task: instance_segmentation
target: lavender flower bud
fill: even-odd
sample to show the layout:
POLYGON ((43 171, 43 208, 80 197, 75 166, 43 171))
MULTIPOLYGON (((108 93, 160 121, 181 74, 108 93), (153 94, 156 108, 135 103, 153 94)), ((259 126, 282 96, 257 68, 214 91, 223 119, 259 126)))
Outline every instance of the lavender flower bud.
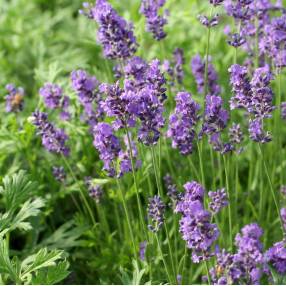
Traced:
POLYGON ((63 182, 64 182, 66 178, 66 174, 64 168, 62 166, 56 167, 58 166, 54 166, 53 165, 52 170, 53 175, 57 181, 62 183, 63 182))
POLYGON ((267 250, 264 256, 267 263, 271 264, 279 274, 284 275, 286 274, 286 241, 284 240, 274 244, 271 248, 267 250))
POLYGON ((85 183, 88 189, 89 195, 92 198, 98 203, 101 201, 103 194, 103 190, 101 186, 99 185, 94 185, 91 177, 87 177, 85 180, 85 183))
POLYGON ((149 229, 153 232, 158 232, 161 227, 162 227, 164 220, 165 205, 159 196, 154 196, 153 198, 149 198, 148 210, 148 214, 152 222, 152 225, 148 225, 149 229))
POLYGON ((62 99, 63 95, 63 91, 62 91, 61 87, 55 84, 49 83, 45 83, 45 84, 39 91, 40 95, 44 98, 45 105, 49 108, 51 109, 55 109, 60 107, 60 103, 62 99))
POLYGON ((139 250, 139 256, 141 260, 141 261, 145 261, 146 257, 146 253, 147 241, 144 241, 140 243, 139 250))
POLYGON ((234 47, 237 48, 241 46, 246 43, 246 41, 244 37, 237 33, 235 33, 230 35, 230 38, 227 42, 229 45, 234 47))
POLYGON ((250 137, 253 141, 263 143, 267 143, 271 141, 272 141, 272 137, 270 133, 267 131, 266 133, 262 128, 262 124, 261 120, 257 119, 255 119, 249 121, 249 129, 250 137))
POLYGON ((214 27, 214 26, 218 25, 219 21, 219 15, 217 14, 212 17, 213 18, 208 18, 208 17, 203 15, 199 15, 198 18, 200 22, 200 23, 208 28, 214 27))

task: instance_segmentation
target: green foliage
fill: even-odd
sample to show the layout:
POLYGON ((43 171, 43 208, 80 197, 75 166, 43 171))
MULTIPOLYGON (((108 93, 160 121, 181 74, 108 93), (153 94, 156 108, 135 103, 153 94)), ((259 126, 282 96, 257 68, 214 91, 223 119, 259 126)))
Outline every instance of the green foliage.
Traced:
MULTIPOLYGON (((22 232, 32 231, 33 227, 30 218, 39 216, 41 210, 45 204, 43 199, 38 197, 33 198, 37 187, 37 183, 31 181, 28 175, 24 171, 20 171, 12 176, 4 176, 3 183, 0 193, 2 197, 6 212, 0 215, 0 270, 2 281, 11 282, 17 284, 54 284, 61 281, 67 277, 69 273, 68 269, 69 264, 66 260, 65 255, 63 250, 42 248, 35 254, 29 255, 24 258, 22 256, 14 256, 10 258, 9 242, 14 231, 18 229, 22 232)), ((72 241, 74 246, 79 235, 78 232, 67 245, 71 246, 72 241)), ((62 233, 62 231, 67 229, 67 225, 64 226, 55 233, 55 237, 62 233)))

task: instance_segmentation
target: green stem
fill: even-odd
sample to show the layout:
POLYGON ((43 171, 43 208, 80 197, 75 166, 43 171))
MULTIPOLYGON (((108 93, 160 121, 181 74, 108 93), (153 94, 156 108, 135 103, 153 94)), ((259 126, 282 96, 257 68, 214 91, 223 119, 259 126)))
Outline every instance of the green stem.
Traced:
POLYGON ((137 181, 136 176, 135 170, 133 153, 132 149, 132 145, 130 135, 128 131, 127 127, 125 127, 125 131, 127 136, 128 141, 130 158, 131 162, 133 179, 135 187, 136 194, 137 204, 139 210, 139 214, 140 220, 144 235, 146 240, 148 240, 148 236, 146 230, 144 221, 144 217, 141 203, 139 195, 139 190, 137 181))
POLYGON ((229 230, 230 240, 231 252, 233 248, 232 231, 232 220, 231 203, 230 188, 228 175, 227 164, 226 159, 224 154, 223 156, 224 165, 225 175, 226 187, 228 198, 229 204, 228 202, 228 207, 229 225, 229 230))
POLYGON ((198 153, 199 157, 200 166, 201 174, 201 180, 204 188, 205 186, 206 188, 205 182, 205 178, 203 165, 202 150, 202 142, 203 138, 202 137, 200 144, 197 142, 198 153))
POLYGON ((283 232, 283 223, 280 215, 280 211, 277 199, 275 193, 272 181, 270 177, 269 173, 265 160, 264 155, 261 148, 260 144, 257 145, 259 145, 259 149, 263 163, 266 174, 269 184, 271 191, 272 196, 274 201, 277 213, 281 226, 282 234, 283 232))
POLYGON ((86 198, 84 194, 84 190, 82 188, 80 184, 76 178, 76 177, 70 165, 62 153, 62 156, 63 160, 71 175, 73 179, 78 185, 80 192, 80 194, 86 209, 89 215, 94 226, 96 225, 96 221, 95 220, 94 215, 86 198))
MULTIPOLYGON (((153 165, 156 181, 157 188, 158 190, 158 194, 159 194, 161 198, 163 198, 163 194, 161 189, 161 185, 159 179, 156 163, 155 155, 154 146, 151 146, 151 150, 152 156, 153 165)), ((174 260, 172 252, 172 250, 170 242, 169 232, 167 224, 167 223, 166 219, 164 225, 167 238, 168 247, 169 249, 169 253, 171 261, 173 273, 176 281, 176 273, 174 264, 174 260)))
POLYGON ((207 260, 204 260, 204 263, 207 275, 208 283, 210 285, 211 285, 211 281, 210 276, 208 264, 207 260))
POLYGON ((156 239, 160 253, 161 257, 162 258, 165 269, 169 282, 172 286, 173 283, 172 282, 171 276, 170 276, 166 261, 165 260, 161 246, 160 242, 159 241, 157 233, 154 234, 154 235, 156 239))
POLYGON ((134 238, 133 229, 132 231, 130 216, 128 210, 126 201, 125 196, 122 189, 118 178, 116 178, 117 186, 119 190, 121 198, 123 205, 124 210, 126 218, 129 231, 132 243, 134 254, 135 257, 138 262, 138 257, 136 249, 136 246, 134 238))

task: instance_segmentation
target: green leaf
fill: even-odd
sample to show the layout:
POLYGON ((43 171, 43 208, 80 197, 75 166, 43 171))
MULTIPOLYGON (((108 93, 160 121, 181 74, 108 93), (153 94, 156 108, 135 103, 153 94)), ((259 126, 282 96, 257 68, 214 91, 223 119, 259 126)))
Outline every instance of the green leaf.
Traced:
POLYGON ((43 241, 40 245, 41 247, 44 246, 50 248, 55 248, 64 249, 73 247, 78 246, 82 243, 79 239, 79 238, 88 228, 88 226, 75 226, 75 222, 72 220, 68 222, 59 227, 53 234, 43 241))
POLYGON ((66 261, 61 261, 63 262, 60 262, 55 266, 40 270, 32 279, 32 284, 35 285, 51 285, 56 284, 65 279, 70 273, 68 270, 70 264, 66 261))
POLYGON ((31 222, 26 221, 28 218, 33 217, 38 215, 40 211, 40 208, 44 207, 44 200, 40 198, 37 198, 33 200, 29 200, 25 202, 11 223, 10 231, 18 228, 19 229, 25 231, 30 230, 32 227, 30 223, 31 222))
POLYGON ((0 273, 4 273, 9 274, 11 280, 16 283, 19 281, 19 273, 17 265, 17 260, 11 261, 9 256, 9 252, 7 242, 1 238, 0 239, 0 273))
POLYGON ((21 279, 24 279, 27 275, 40 269, 56 265, 56 261, 62 258, 63 252, 64 251, 58 250, 53 250, 49 252, 46 248, 44 248, 40 250, 37 254, 29 256, 22 262, 21 267, 21 279))
POLYGON ((17 208, 29 198, 36 188, 36 184, 35 182, 31 182, 28 175, 27 175, 25 171, 21 170, 16 174, 9 176, 9 175, 4 177, 3 182, 4 187, 0 187, 0 194, 2 194, 4 198, 6 209, 6 210, 10 212, 14 212, 17 208))

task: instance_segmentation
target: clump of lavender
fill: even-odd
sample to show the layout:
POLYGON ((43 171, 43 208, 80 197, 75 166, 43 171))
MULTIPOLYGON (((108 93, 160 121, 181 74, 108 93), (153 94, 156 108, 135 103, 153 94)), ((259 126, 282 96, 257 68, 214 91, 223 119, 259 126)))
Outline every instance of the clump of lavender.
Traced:
POLYGON ((6 87, 6 91, 7 89, 8 93, 5 97, 6 103, 6 112, 18 112, 23 110, 23 106, 24 102, 23 100, 24 96, 24 90, 22 87, 18 87, 18 88, 13 84, 7 84, 6 87))
POLYGON ((103 169, 108 172, 108 176, 114 177, 116 174, 115 165, 115 161, 118 157, 121 150, 121 148, 119 140, 113 133, 113 129, 109 124, 105 123, 99 123, 94 127, 93 131, 94 139, 93 143, 96 149, 98 150, 100 158, 103 161, 104 165, 103 169))
POLYGON ((72 87, 77 94, 80 102, 84 109, 84 116, 91 127, 92 128, 99 120, 103 118, 103 110, 101 106, 101 102, 102 100, 101 95, 98 90, 99 83, 95 77, 89 75, 86 71, 82 70, 76 70, 71 73, 71 77, 72 87))
POLYGON ((37 130, 37 134, 39 134, 42 138, 42 143, 45 148, 50 152, 53 152, 59 154, 63 154, 64 156, 68 156, 70 152, 70 148, 66 146, 66 141, 68 140, 68 136, 65 134, 64 130, 55 128, 53 124, 48 121, 48 117, 46 113, 38 112, 40 111, 35 111, 32 116, 32 123, 36 126, 37 130))
POLYGON ((224 189, 220 189, 215 192, 209 192, 208 194, 210 198, 209 207, 212 213, 217 214, 223 207, 227 206, 229 202, 228 201, 227 195, 225 189, 223 188, 224 189))
POLYGON ((219 233, 218 229, 216 225, 211 223, 211 213, 204 209, 203 201, 204 195, 204 189, 198 182, 192 181, 194 182, 189 182, 184 185, 186 191, 179 202, 177 204, 176 208, 176 212, 182 213, 182 217, 180 221, 180 231, 184 240, 186 241, 188 248, 192 249, 192 259, 194 263, 198 263, 203 260, 207 259, 214 254, 211 249, 214 242, 218 237, 219 233))
POLYGON ((141 261, 145 261, 146 257, 146 253, 147 241, 144 241, 140 243, 139 248, 139 256, 141 260, 141 261))
POLYGON ((138 44, 137 45, 136 39, 133 32, 133 26, 131 23, 127 23, 123 18, 119 16, 109 3, 105 0, 97 0, 95 6, 88 3, 84 3, 83 8, 85 8, 79 12, 85 15, 89 18, 95 20, 99 26, 97 37, 98 42, 103 46, 103 50, 105 58, 114 59, 125 59, 130 57, 136 52, 138 44))
POLYGON ((263 273, 263 269, 264 259, 262 251, 262 245, 260 241, 260 237, 262 236, 263 232, 261 228, 257 224, 253 223, 245 226, 241 229, 242 234, 237 234, 235 239, 235 243, 237 247, 237 252, 234 256, 234 261, 236 265, 238 265, 241 272, 240 280, 246 283, 255 284, 260 284, 260 280, 263 273))
POLYGON ((89 193, 89 196, 92 198, 98 203, 101 201, 103 195, 103 191, 102 186, 101 186, 97 184, 96 185, 92 182, 92 178, 91 177, 87 177, 86 179, 85 177, 85 183, 89 193))
POLYGON ((154 197, 150 198, 149 197, 148 211, 148 215, 152 222, 152 224, 147 226, 153 232, 158 232, 162 226, 164 221, 165 204, 163 202, 160 197, 160 196, 155 195, 154 197))
POLYGON ((52 168, 52 172, 54 177, 57 181, 62 183, 63 182, 65 181, 66 177, 66 173, 63 167, 61 166, 53 166, 52 168))
POLYGON ((286 102, 282 102, 281 105, 281 115, 282 119, 286 120, 286 102))
MULTIPOLYGON (((205 70, 205 63, 198 54, 192 58, 191 65, 192 72, 195 78, 197 84, 197 88, 199 93, 203 94, 204 90, 205 82, 204 76, 205 70)), ((208 78, 207 82, 208 86, 208 93, 211 95, 218 95, 221 91, 220 87, 217 82, 218 78, 217 74, 211 62, 211 58, 208 61, 208 78)))
POLYGON ((178 148, 181 154, 186 155, 191 154, 193 149, 193 142, 196 134, 195 130, 195 126, 199 119, 198 110, 199 112, 200 107, 192 98, 190 94, 186 92, 179 92, 176 97, 176 105, 175 112, 170 115, 169 124, 169 128, 167 132, 167 137, 172 139, 172 148, 178 148))
POLYGON ((151 33, 156 40, 159 41, 165 38, 166 34, 164 30, 164 26, 167 24, 166 13, 168 11, 165 11, 163 16, 159 15, 159 9, 164 6, 166 0, 160 0, 156 1, 152 0, 142 0, 141 2, 140 13, 141 13, 145 16, 146 20, 146 30, 151 33))
POLYGON ((276 243, 270 248, 267 250, 264 256, 267 263, 274 267, 274 268, 279 274, 284 275, 286 274, 286 243, 285 239, 281 241, 276 243))
POLYGON ((167 190, 167 194, 168 196, 174 204, 176 204, 180 197, 180 193, 178 192, 177 187, 174 183, 172 178, 170 174, 166 174, 163 179, 164 179, 165 186, 167 190))
POLYGON ((107 115, 111 117, 115 117, 115 121, 113 122, 113 126, 116 130, 121 128, 132 127, 135 125, 135 118, 133 114, 128 111, 128 109, 130 102, 130 98, 128 94, 124 93, 124 90, 120 88, 119 82, 115 82, 117 83, 111 85, 105 84, 100 85, 100 91, 104 94, 106 94, 106 98, 101 105, 107 115))

